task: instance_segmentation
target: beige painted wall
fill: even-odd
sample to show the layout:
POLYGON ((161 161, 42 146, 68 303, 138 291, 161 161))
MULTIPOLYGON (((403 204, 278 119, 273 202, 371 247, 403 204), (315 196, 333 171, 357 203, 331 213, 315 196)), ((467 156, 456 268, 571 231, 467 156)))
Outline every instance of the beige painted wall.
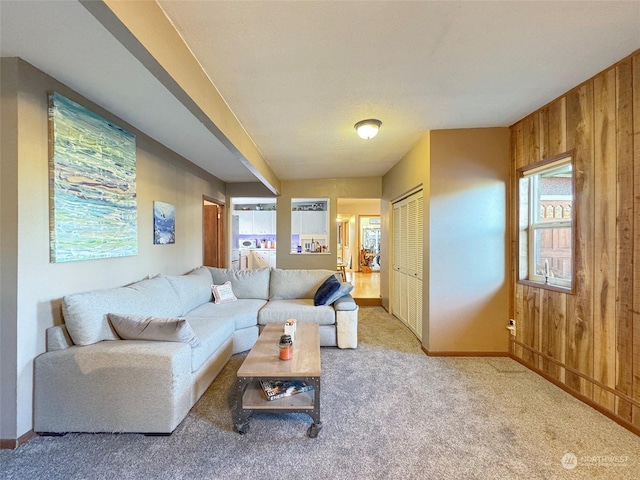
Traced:
POLYGON ((429 342, 425 345, 429 352, 506 352, 508 348, 508 309, 509 303, 507 239, 507 188, 509 176, 509 128, 488 128, 484 129, 445 130, 431 132, 430 222, 429 309, 429 342))
MULTIPOLYGON (((428 254, 429 238, 428 218, 429 192, 430 132, 427 132, 417 144, 397 163, 383 177, 382 185, 381 218, 381 260, 380 281, 382 305, 390 312, 391 268, 391 259, 390 255, 393 247, 391 240, 391 202, 398 200, 415 189, 422 188, 424 193, 424 209, 425 215, 423 237, 423 272, 428 272, 429 260, 428 254)), ((429 299, 428 292, 429 277, 424 274, 423 281, 423 312, 428 312, 429 299)), ((428 340, 427 318, 423 322, 423 343, 428 340)))
POLYGON ((383 178, 381 213, 382 237, 381 292, 383 307, 390 309, 391 273, 391 202, 405 196, 407 192, 422 187, 424 198, 423 328, 422 337, 423 346, 431 353, 444 352, 506 352, 508 344, 505 326, 508 319, 508 304, 506 222, 506 186, 508 182, 509 133, 506 128, 429 131, 383 178))
POLYGON ((15 392, 17 373, 17 324, 14 319, 17 315, 17 291, 18 247, 17 243, 18 211, 17 199, 18 195, 17 130, 18 113, 17 88, 18 82, 17 61, 3 60, 1 66, 0 138, 1 142, 0 155, 0 364, 0 439, 16 438, 16 426, 15 422, 17 407, 15 392))
POLYGON ((244 183, 231 183, 227 184, 227 200, 231 197, 275 197, 275 195, 265 186, 261 183, 257 182, 250 183, 246 182, 244 183))
POLYGON ((337 260, 337 254, 334 247, 337 241, 337 226, 335 221, 329 222, 329 243, 332 247, 330 254, 294 254, 290 253, 291 223, 291 199, 300 197, 317 198, 330 198, 330 204, 329 219, 334 221, 337 217, 337 198, 376 198, 381 196, 381 177, 356 178, 326 179, 290 182, 284 181, 280 184, 282 193, 278 198, 277 205, 277 267, 285 269, 301 268, 308 269, 318 268, 336 270, 337 260))
POLYGON ((349 215, 380 215, 380 204, 381 202, 379 197, 375 198, 370 198, 364 199, 360 198, 338 198, 338 209, 337 213, 344 216, 349 215))
MULTIPOLYGON (((60 300, 66 294, 127 284, 157 273, 180 274, 202 264, 202 195, 224 202, 226 186, 223 182, 191 164, 179 156, 23 61, 2 59, 3 81, 6 67, 17 66, 18 103, 17 156, 2 156, 3 186, 2 209, 18 208, 17 219, 2 220, 3 239, 5 230, 17 230, 17 281, 12 285, 2 285, 3 307, 5 302, 5 286, 16 306, 16 315, 2 316, 2 332, 15 330, 16 351, 2 349, 2 366, 11 365, 16 380, 2 376, 2 430, 0 438, 9 439, 20 436, 32 429, 33 359, 45 350, 45 329, 61 322, 60 300), (139 252, 138 256, 55 264, 49 263, 49 214, 47 93, 55 90, 136 134, 137 162, 138 234, 139 252), (153 245, 152 206, 154 199, 174 204, 176 208, 176 243, 172 245, 153 245), (10 205, 5 205, 4 184, 5 166, 9 171, 17 166, 17 197, 10 199, 10 205), (14 408, 16 415, 7 415, 14 408)), ((2 279, 12 266, 6 262, 3 242, 2 279)), ((15 129, 10 130, 10 137, 5 139, 3 126, 3 144, 17 135, 15 129)), ((5 101, 3 89, 3 114, 5 101)))

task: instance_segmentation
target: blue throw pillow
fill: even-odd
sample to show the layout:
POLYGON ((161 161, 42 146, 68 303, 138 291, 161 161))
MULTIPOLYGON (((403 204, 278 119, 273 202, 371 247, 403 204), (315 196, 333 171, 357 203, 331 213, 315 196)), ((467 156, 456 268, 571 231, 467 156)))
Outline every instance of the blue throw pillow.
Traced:
POLYGON ((339 289, 332 295, 327 299, 326 305, 330 305, 340 298, 350 293, 354 289, 354 285, 348 282, 344 282, 340 284, 339 289))
POLYGON ((333 275, 325 280, 315 293, 314 298, 314 306, 327 305, 327 301, 340 287, 340 281, 333 275))

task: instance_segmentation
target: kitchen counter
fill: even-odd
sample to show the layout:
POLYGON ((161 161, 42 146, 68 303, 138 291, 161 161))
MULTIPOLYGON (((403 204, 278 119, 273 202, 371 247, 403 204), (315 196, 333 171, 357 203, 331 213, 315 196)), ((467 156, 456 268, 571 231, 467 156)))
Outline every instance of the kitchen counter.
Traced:
POLYGON ((276 248, 251 248, 249 249, 240 249, 241 258, 246 257, 246 261, 241 261, 241 269, 254 269, 271 267, 276 268, 276 248))

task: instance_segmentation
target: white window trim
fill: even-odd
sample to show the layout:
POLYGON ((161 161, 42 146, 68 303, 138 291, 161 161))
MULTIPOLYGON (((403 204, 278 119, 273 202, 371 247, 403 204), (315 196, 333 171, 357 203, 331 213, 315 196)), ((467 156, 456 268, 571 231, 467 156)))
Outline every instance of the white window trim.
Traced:
MULTIPOLYGON (((548 286, 572 289, 575 281, 574 275, 575 249, 575 218, 573 218, 575 199, 573 195, 571 204, 572 216, 571 220, 561 219, 551 222, 533 221, 539 218, 539 200, 550 200, 552 196, 546 195, 536 199, 537 184, 538 174, 561 167, 568 164, 573 164, 573 155, 569 152, 562 155, 556 160, 544 161, 540 164, 528 169, 520 170, 520 178, 528 178, 528 221, 525 229, 527 237, 527 275, 524 280, 537 284, 542 287, 548 286), (571 280, 545 276, 536 273, 535 242, 535 235, 537 231, 555 228, 570 228, 572 245, 571 254, 571 280)), ((524 234, 520 230, 519 235, 524 234)), ((521 184, 519 181, 519 189, 521 184)))

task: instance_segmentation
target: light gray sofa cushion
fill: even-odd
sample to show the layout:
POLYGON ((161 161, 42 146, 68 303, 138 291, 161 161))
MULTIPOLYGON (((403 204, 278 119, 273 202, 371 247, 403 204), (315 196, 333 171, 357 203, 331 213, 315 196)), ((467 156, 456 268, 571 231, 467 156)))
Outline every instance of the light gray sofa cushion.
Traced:
POLYGON ((63 298, 62 306, 66 327, 71 338, 76 345, 89 345, 105 340, 118 340, 119 338, 107 318, 108 313, 121 313, 147 315, 159 317, 176 317, 182 314, 180 300, 176 292, 167 279, 159 276, 123 287, 80 293, 67 296, 63 298))
POLYGON ((320 325, 319 329, 320 339, 320 346, 327 346, 334 347, 338 345, 336 332, 336 328, 332 325, 320 325))
POLYGON ((236 330, 257 325, 258 312, 267 302, 266 300, 256 299, 238 299, 237 301, 228 303, 216 304, 210 302, 200 306, 188 313, 185 317, 189 320, 199 317, 210 318, 229 318, 233 320, 236 330))
POLYGON ((330 270, 316 270, 294 269, 289 270, 279 269, 272 269, 271 274, 269 291, 271 300, 306 299, 313 299, 318 289, 328 277, 337 273, 330 270))
POLYGON ((238 299, 258 299, 269 300, 269 289, 270 269, 266 268, 253 270, 240 270, 224 269, 213 267, 207 267, 211 274, 213 284, 218 285, 223 285, 227 280, 231 282, 233 292, 238 299))
POLYGON ((200 342, 197 336, 186 319, 182 318, 160 318, 143 315, 138 315, 116 314, 110 313, 108 316, 113 327, 121 338, 127 340, 168 341, 186 343, 195 348, 200 346, 200 342))
POLYGON ((188 320, 191 326, 200 340, 201 344, 199 348, 192 349, 192 372, 196 371, 211 357, 213 353, 233 336, 235 329, 233 320, 226 318, 216 318, 192 317, 188 320))
POLYGON ((211 301, 211 288, 212 278, 209 270, 205 267, 200 267, 185 275, 175 276, 165 276, 175 290, 180 300, 180 316, 205 303, 211 301))
POLYGON ((292 299, 290 300, 270 300, 265 307, 261 309, 258 315, 258 322, 261 326, 270 323, 283 323, 289 318, 294 318, 299 322, 312 322, 321 325, 335 325, 335 309, 331 306, 314 306, 313 299, 292 299))

